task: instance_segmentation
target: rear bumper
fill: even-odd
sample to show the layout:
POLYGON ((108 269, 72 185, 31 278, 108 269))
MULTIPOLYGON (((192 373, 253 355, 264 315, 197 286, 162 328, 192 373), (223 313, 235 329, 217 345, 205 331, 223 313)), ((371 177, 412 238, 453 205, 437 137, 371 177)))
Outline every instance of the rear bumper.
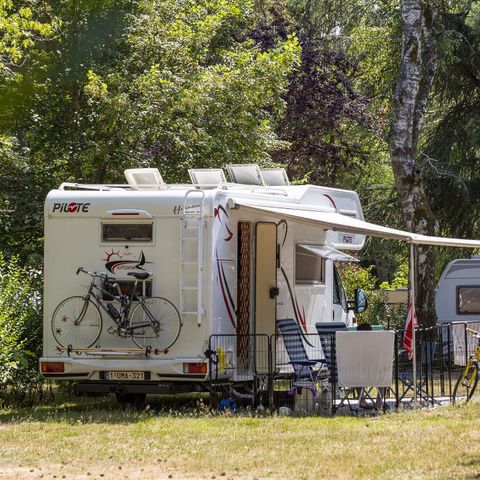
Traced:
MULTIPOLYGON (((136 372, 144 372, 144 380, 138 383, 147 384, 153 384, 177 382, 204 382, 208 380, 208 363, 205 359, 193 358, 171 359, 121 359, 54 357, 41 357, 40 362, 40 370, 44 378, 69 381, 94 382, 101 384, 110 385, 119 382, 106 380, 105 372, 119 371, 136 372), (207 373, 184 373, 184 364, 188 362, 206 364, 207 373), (46 371, 45 364, 63 364, 59 371, 46 371)), ((137 382, 127 382, 135 385, 137 382)))

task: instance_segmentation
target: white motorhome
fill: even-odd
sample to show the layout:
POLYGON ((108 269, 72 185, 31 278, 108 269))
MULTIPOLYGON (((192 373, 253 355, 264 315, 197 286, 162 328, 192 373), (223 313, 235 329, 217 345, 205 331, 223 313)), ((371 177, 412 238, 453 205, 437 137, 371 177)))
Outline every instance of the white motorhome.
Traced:
MULTIPOLYGON (((251 184, 227 183, 222 170, 198 170, 190 172, 194 185, 165 185, 156 169, 141 169, 126 171, 128 186, 64 184, 49 193, 45 203, 45 256, 44 349, 40 362, 42 374, 47 378, 74 380, 78 391, 135 394, 202 389, 208 379, 208 348, 210 336, 222 334, 275 334, 276 319, 293 317, 305 333, 315 333, 315 322, 351 321, 344 290, 334 264, 338 261, 356 260, 341 250, 359 251, 364 245, 364 234, 338 232, 338 224, 318 223, 315 216, 327 214, 340 218, 340 223, 364 219, 359 199, 355 192, 309 185, 290 186, 282 170, 279 179, 274 171, 261 172, 256 166, 238 166, 231 169, 231 178, 251 184), (57 340, 63 329, 51 324, 56 307, 67 297, 85 295, 90 279, 84 275, 75 275, 80 266, 89 271, 105 272, 125 290, 136 280, 128 273, 149 271, 150 275, 143 283, 143 295, 167 298, 178 310, 181 328, 175 343, 165 350, 156 349, 154 342, 142 350, 127 336, 113 335, 113 320, 103 313, 103 327, 94 345, 77 345, 57 340), (265 186, 267 177, 274 186, 265 186)), ((249 353, 233 342, 228 360, 234 364, 249 353)), ((233 368, 231 382, 237 380, 233 368)))
POLYGON ((436 288, 435 299, 435 305, 438 323, 463 322, 473 322, 480 321, 480 257, 474 256, 469 259, 457 259, 452 261, 447 265, 442 274, 436 288))

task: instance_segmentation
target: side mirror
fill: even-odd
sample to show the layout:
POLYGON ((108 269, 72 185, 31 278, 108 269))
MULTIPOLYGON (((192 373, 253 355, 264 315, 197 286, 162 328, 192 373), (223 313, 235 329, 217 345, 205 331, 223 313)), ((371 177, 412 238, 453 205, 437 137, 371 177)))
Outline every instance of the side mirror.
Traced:
POLYGON ((368 301, 367 296, 364 290, 362 289, 355 289, 354 308, 355 313, 361 313, 365 312, 368 307, 368 301))

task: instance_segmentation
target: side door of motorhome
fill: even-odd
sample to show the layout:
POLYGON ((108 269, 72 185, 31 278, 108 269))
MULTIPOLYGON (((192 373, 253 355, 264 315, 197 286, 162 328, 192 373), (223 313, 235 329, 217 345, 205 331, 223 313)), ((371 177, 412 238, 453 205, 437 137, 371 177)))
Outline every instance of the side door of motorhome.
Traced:
POLYGON ((268 363, 266 347, 268 346, 267 337, 274 336, 276 329, 276 302, 278 294, 277 281, 277 224, 270 222, 257 222, 255 228, 255 306, 254 315, 256 339, 256 373, 268 373, 268 363))

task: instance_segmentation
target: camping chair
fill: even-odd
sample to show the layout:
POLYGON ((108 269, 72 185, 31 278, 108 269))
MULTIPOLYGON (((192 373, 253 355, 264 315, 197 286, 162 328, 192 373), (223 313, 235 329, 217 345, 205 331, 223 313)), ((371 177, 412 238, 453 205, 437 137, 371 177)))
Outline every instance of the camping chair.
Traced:
POLYGON ((310 390, 314 396, 318 393, 315 385, 321 368, 314 369, 319 363, 321 365, 325 363, 325 359, 309 359, 303 342, 301 330, 297 322, 292 318, 276 320, 277 326, 281 335, 289 358, 289 362, 292 367, 294 372, 293 378, 292 389, 288 391, 290 395, 297 393, 297 388, 306 388, 310 390))
POLYGON ((336 357, 335 336, 336 332, 340 331, 347 330, 346 324, 343 322, 320 322, 315 324, 316 329, 319 336, 327 367, 329 371, 329 380, 332 385, 336 384, 336 357))
POLYGON ((347 403, 351 411, 360 411, 362 398, 367 398, 371 400, 371 406, 378 411, 378 406, 368 394, 370 386, 376 388, 383 408, 386 408, 385 398, 383 398, 380 389, 390 387, 392 382, 394 347, 395 332, 391 331, 341 331, 336 334, 336 349, 338 385, 343 393, 338 409, 347 403), (361 389, 360 399, 356 408, 352 405, 350 395, 358 389, 361 389))

